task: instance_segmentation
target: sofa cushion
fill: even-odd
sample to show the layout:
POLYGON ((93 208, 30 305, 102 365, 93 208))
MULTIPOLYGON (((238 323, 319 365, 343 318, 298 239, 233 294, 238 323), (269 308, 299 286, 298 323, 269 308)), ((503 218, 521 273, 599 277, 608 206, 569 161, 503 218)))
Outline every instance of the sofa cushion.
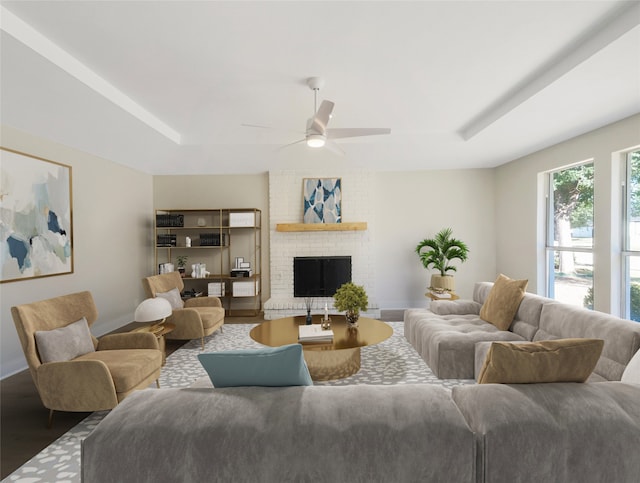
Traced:
POLYGON ((82 481, 94 483, 127 481, 262 482, 299 482, 332 483, 348 481, 363 482, 475 482, 475 439, 446 388, 426 384, 374 385, 361 384, 340 386, 242 387, 215 389, 171 389, 136 391, 111 412, 82 442, 81 463, 82 481))
POLYGON ((602 354, 594 370, 594 374, 611 381, 620 379, 625 368, 631 359, 640 347, 640 323, 625 320, 609 314, 556 302, 544 304, 542 309, 539 328, 534 337, 533 341, 549 340, 563 338, 592 338, 603 339, 605 342, 602 354))
POLYGON ((93 340, 89 328, 87 320, 83 318, 64 327, 46 331, 36 331, 35 336, 38 352, 42 363, 68 361, 87 353, 95 351, 93 340))
POLYGON ((208 374, 214 387, 257 386, 282 386, 313 385, 308 368, 303 356, 302 346, 298 344, 291 344, 280 347, 271 347, 259 349, 236 350, 199 354, 198 359, 208 374))
POLYGON ((427 310, 412 310, 405 314, 405 336, 439 379, 474 379, 475 343, 481 341, 510 341, 523 340, 522 337, 509 331, 501 331, 493 325, 482 320, 476 315, 436 315, 427 310))
POLYGON ((621 380, 623 382, 638 384, 640 384, 640 350, 638 350, 625 369, 622 375, 621 380))
POLYGON ((616 382, 579 384, 571 383, 529 384, 494 384, 459 386, 452 389, 453 399, 471 428, 477 435, 480 455, 479 482, 637 482, 640 474, 640 459, 637 454, 640 441, 640 386, 616 382))
POLYGON ((485 481, 578 481, 583 482, 622 481, 627 482, 636 481, 640 470, 640 461, 635 454, 640 443, 640 407, 637 403, 640 391, 636 386, 615 382, 589 384, 562 383, 523 385, 484 385, 453 387, 453 398, 471 428, 478 436, 479 450, 483 460, 479 469, 485 481))
POLYGON ((524 343, 514 344, 502 342, 496 342, 492 343, 478 378, 478 384, 495 383, 538 383, 561 382, 585 382, 593 370, 602 351, 604 341, 600 339, 562 339, 535 343, 524 343))
POLYGON ((491 290, 480 311, 480 318, 494 325, 501 330, 508 330, 524 296, 528 280, 513 280, 500 273, 491 290))
POLYGON ((180 291, 176 288, 174 288, 166 292, 162 292, 156 293, 156 297, 159 297, 165 299, 170 303, 173 310, 183 309, 184 303, 180 295, 180 291))
POLYGON ((127 393, 136 387, 139 383, 153 374, 161 366, 162 356, 161 350, 153 349, 121 349, 117 350, 101 350, 86 354, 77 358, 77 360, 95 360, 102 361, 108 368, 112 378, 117 393, 127 393))
POLYGON ((444 301, 446 300, 438 301, 432 301, 429 305, 429 310, 435 314, 440 315, 470 315, 468 314, 478 315, 482 305, 472 300, 459 299, 461 300, 444 301))

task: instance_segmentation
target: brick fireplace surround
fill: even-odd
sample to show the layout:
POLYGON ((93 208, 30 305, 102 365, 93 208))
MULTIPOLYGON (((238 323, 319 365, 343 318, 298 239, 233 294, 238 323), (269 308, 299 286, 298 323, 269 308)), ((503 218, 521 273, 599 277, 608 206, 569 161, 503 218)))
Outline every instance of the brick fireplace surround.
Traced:
MULTIPOLYGON (((375 262, 373 258, 373 236, 375 232, 373 180, 372 173, 366 171, 328 172, 319 169, 311 171, 278 171, 269 173, 270 249, 271 298, 264 304, 265 320, 306 314, 305 299, 293 297, 293 258, 297 256, 352 256, 352 280, 355 284, 364 286, 369 298, 369 309, 361 315, 379 318, 380 311, 376 301, 375 280, 375 262), (277 223, 303 223, 303 178, 331 178, 342 177, 342 210, 344 222, 367 222, 368 228, 364 231, 276 232, 277 223)), ((312 313, 322 313, 326 302, 330 313, 337 313, 333 307, 333 297, 323 298, 314 298, 312 313)))

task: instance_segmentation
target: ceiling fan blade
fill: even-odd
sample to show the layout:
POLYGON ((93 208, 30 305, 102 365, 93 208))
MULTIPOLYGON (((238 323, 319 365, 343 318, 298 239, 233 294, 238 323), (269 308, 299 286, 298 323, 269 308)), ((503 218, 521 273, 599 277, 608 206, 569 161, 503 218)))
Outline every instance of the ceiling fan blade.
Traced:
POLYGON ((340 146, 336 143, 330 140, 327 140, 324 147, 326 148, 330 151, 341 156, 345 156, 345 153, 340 146))
POLYGON ((319 134, 324 134, 331 115, 332 111, 334 107, 334 103, 327 100, 323 100, 318 110, 313 118, 309 127, 309 129, 319 134))
POLYGON ((306 142, 306 139, 302 139, 300 140, 294 141, 294 142, 283 145, 277 148, 276 151, 280 151, 288 147, 290 147, 297 144, 304 143, 306 142))
POLYGON ((327 138, 333 139, 353 137, 367 136, 374 135, 384 135, 392 133, 390 128, 334 128, 332 129, 327 129, 326 134, 327 138))
POLYGON ((241 126, 244 127, 255 128, 269 130, 284 133, 294 133, 302 135, 306 135, 304 131, 290 129, 286 128, 267 126, 263 125, 246 123, 242 123, 241 126))

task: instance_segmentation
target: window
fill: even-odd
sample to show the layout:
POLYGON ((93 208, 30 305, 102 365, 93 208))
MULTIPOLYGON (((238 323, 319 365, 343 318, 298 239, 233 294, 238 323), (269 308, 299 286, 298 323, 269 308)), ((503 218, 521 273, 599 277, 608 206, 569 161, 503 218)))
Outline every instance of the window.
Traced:
POLYGON ((640 322, 640 150, 628 153, 626 163, 626 173, 624 187, 623 222, 624 230, 623 249, 622 253, 623 259, 623 279, 622 316, 640 322))
POLYGON ((586 163, 547 173, 547 184, 548 188, 546 230, 546 296, 567 303, 593 309, 593 163, 586 163))

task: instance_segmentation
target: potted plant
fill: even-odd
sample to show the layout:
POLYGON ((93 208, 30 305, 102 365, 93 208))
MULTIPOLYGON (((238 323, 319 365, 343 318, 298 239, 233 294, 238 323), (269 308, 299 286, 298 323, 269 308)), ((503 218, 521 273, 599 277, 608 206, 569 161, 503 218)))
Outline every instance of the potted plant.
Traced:
POLYGON ((430 288, 451 291, 455 289, 454 277, 446 272, 457 271, 457 268, 451 264, 452 260, 457 259, 462 262, 466 261, 469 250, 466 244, 460 240, 452 238, 452 228, 445 228, 436 234, 435 238, 425 239, 418 244, 415 250, 419 257, 424 267, 429 270, 432 267, 440 273, 432 275, 430 288))
POLYGON ((178 271, 183 279, 185 276, 185 271, 186 263, 188 259, 188 256, 184 255, 178 255, 177 258, 177 263, 178 271))
POLYGON ((357 322, 360 314, 360 310, 366 311, 368 307, 368 297, 363 286, 356 285, 351 282, 349 282, 342 285, 333 296, 335 308, 339 311, 345 311, 345 316, 349 327, 357 327, 357 322))

